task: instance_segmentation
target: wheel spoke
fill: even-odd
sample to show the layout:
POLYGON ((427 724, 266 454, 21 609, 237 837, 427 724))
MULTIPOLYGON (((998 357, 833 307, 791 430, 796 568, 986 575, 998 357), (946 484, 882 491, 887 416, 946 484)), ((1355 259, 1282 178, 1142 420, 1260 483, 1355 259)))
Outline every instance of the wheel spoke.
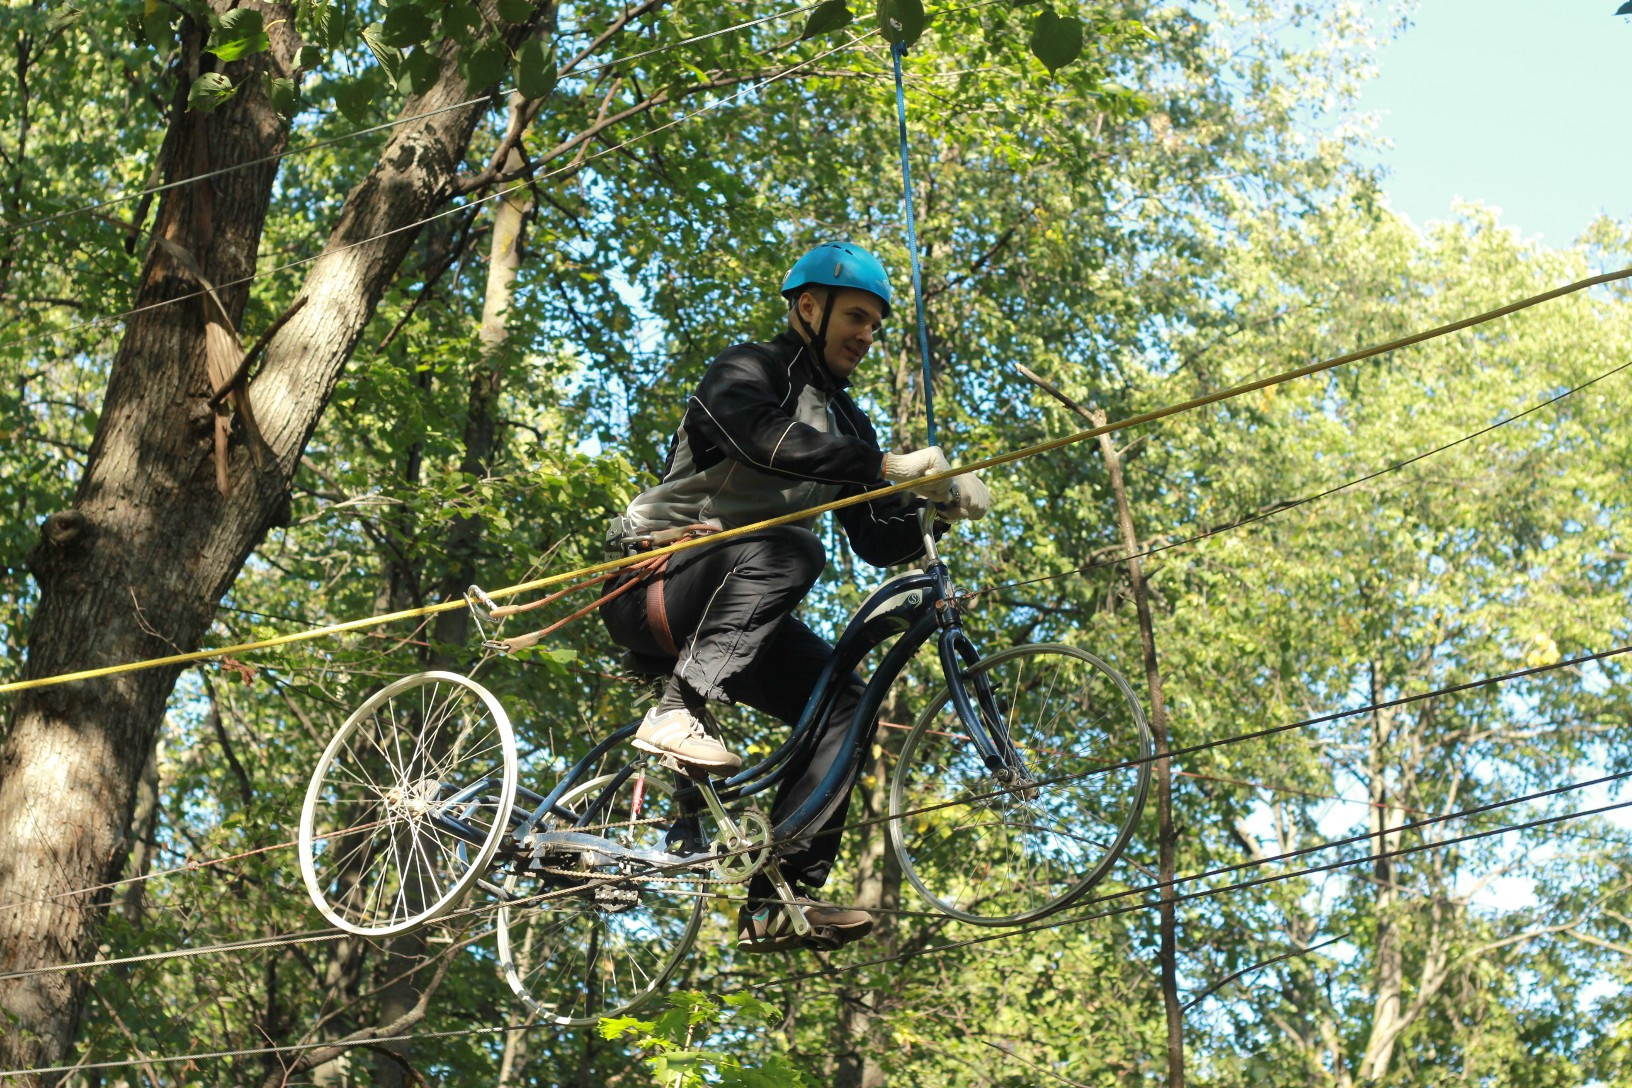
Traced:
POLYGON ((506 832, 516 788, 515 745, 509 722, 496 700, 472 680, 451 673, 433 672, 402 678, 373 693, 344 723, 315 770, 301 814, 301 869, 312 900, 330 921, 349 931, 374 938, 409 931, 448 911, 466 891, 481 881, 506 832), (481 785, 482 795, 458 807, 473 835, 461 835, 440 822, 443 791, 462 777, 481 785), (475 768, 466 761, 471 749, 479 749, 485 764, 475 768), (445 726, 456 713, 461 723, 457 738, 445 726))

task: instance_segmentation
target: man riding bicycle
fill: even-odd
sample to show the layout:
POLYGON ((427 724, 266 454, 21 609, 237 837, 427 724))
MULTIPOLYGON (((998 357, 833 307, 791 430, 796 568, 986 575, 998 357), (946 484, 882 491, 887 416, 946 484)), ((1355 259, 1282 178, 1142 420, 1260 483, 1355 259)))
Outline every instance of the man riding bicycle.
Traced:
MULTIPOLYGON (((948 470, 943 451, 933 446, 900 454, 882 452, 871 424, 845 390, 891 310, 892 292, 885 270, 869 252, 848 243, 828 241, 798 259, 780 291, 789 302, 788 327, 768 342, 738 344, 714 358, 688 402, 661 481, 630 502, 618 532, 629 548, 653 538, 734 528, 948 470)), ((795 724, 833 648, 792 614, 827 564, 811 519, 677 552, 644 592, 624 593, 602 605, 602 617, 613 639, 636 654, 675 661, 659 703, 643 718, 633 744, 712 774, 731 774, 743 763, 717 739, 708 704, 739 702, 795 724)), ((805 943, 828 949, 861 938, 873 927, 871 915, 819 902, 809 895, 826 881, 837 854, 853 780, 799 839, 781 844, 772 862, 795 890, 792 904, 781 902, 766 871, 754 874, 739 919, 739 949, 771 952, 805 943), (787 911, 800 910, 813 931, 808 940, 797 935, 787 911)), ((879 568, 910 562, 922 555, 921 515, 925 499, 894 494, 836 511, 855 555, 879 568)), ((853 673, 841 686, 830 716, 820 724, 805 767, 793 767, 778 788, 771 816, 773 826, 814 793, 834 761, 849 757, 840 749, 864 685, 853 673)), ((921 489, 945 521, 982 517, 991 505, 986 487, 971 473, 921 489)))

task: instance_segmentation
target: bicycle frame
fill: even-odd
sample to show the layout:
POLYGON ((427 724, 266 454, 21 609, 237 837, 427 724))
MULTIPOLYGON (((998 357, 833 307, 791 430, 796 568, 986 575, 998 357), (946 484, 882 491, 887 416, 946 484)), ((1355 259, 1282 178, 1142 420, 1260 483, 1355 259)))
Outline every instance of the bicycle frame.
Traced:
MULTIPOLYGON (((836 761, 812 795, 776 825, 772 834, 779 840, 797 836, 816 820, 858 771, 886 693, 929 639, 937 639, 938 656, 955 709, 987 766, 995 771, 1020 765, 1003 727, 1003 716, 983 683, 972 696, 963 673, 980 655, 961 627, 949 571, 931 547, 926 568, 897 575, 880 585, 851 616, 787 740, 762 760, 709 787, 716 804, 730 804, 768 789, 788 777, 796 756, 814 744, 819 725, 830 715, 844 678, 880 646, 894 639, 865 685, 855 713, 847 724, 843 750, 852 753, 849 760, 836 761)), ((596 841, 595 852, 609 858, 652 861, 618 845, 575 830, 591 826, 608 798, 643 764, 633 760, 614 772, 615 777, 581 813, 561 808, 558 801, 634 733, 639 723, 630 723, 602 740, 574 764, 546 796, 520 787, 517 792, 534 808, 512 812, 512 839, 519 845, 529 841, 540 851, 551 847, 581 850, 596 841), (547 814, 570 822, 569 829, 536 833, 547 814)), ((712 854, 669 855, 664 862, 679 867, 708 860, 712 854)))

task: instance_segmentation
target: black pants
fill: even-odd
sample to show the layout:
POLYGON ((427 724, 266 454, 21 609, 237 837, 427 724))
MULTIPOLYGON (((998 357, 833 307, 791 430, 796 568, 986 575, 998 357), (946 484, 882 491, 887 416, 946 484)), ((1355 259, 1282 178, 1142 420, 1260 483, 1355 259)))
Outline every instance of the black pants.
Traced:
MULTIPOLYGON (((783 526, 674 554, 664 575, 664 605, 671 634, 680 652, 674 671, 692 688, 712 701, 741 703, 795 725, 833 648, 791 614, 826 566, 825 551, 818 537, 805 529, 783 526)), ((864 687, 853 672, 841 682, 831 714, 820 725, 807 763, 791 766, 778 788, 771 817, 778 824, 812 796, 833 764, 851 759, 843 741, 864 687)), ((781 868, 790 880, 810 889, 821 886, 834 864, 854 782, 853 775, 804 835, 778 849, 781 868)), ((642 655, 667 656, 652 634, 646 616, 646 592, 637 588, 603 605, 601 615, 614 641, 642 655)), ((870 746, 876 721, 863 739, 870 746)))

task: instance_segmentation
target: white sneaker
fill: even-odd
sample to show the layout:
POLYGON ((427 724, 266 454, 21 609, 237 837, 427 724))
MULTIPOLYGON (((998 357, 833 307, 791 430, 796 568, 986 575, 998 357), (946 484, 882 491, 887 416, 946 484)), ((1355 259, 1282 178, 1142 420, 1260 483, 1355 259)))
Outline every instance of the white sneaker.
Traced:
POLYGON ((655 708, 646 714, 632 741, 633 745, 641 750, 672 757, 682 763, 721 773, 730 773, 741 768, 743 761, 741 757, 727 750, 720 741, 710 735, 702 718, 683 708, 660 713, 655 708))

